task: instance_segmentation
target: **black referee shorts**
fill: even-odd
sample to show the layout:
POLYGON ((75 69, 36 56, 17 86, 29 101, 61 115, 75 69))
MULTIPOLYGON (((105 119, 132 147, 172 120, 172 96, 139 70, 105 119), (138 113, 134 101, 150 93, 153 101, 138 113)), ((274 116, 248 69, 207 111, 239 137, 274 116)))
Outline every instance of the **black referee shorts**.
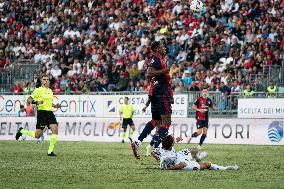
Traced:
POLYGON ((38 110, 37 113, 37 120, 36 129, 44 129, 46 125, 49 129, 50 124, 58 124, 58 123, 54 114, 52 111, 38 110))
POLYGON ((124 120, 123 118, 122 127, 123 128, 127 128, 128 125, 131 126, 135 125, 134 124, 133 120, 131 119, 133 118, 125 118, 124 120))

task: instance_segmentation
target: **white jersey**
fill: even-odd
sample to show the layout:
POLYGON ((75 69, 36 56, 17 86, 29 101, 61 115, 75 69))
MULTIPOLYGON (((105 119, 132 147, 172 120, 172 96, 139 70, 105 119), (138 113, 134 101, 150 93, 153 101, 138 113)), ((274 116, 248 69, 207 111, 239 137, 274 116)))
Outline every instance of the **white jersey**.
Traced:
POLYGON ((199 170, 200 168, 200 167, 199 163, 194 160, 193 159, 192 157, 189 149, 186 149, 182 150, 178 152, 177 151, 177 155, 176 164, 181 163, 185 163, 186 165, 187 166, 182 169, 184 170, 199 170))
POLYGON ((162 169, 166 169, 170 166, 168 165, 174 165, 176 162, 177 157, 177 153, 176 153, 174 148, 173 148, 170 150, 165 150, 160 147, 155 149, 155 153, 156 153, 160 160, 160 168, 162 169))
POLYGON ((160 168, 163 169, 167 169, 170 165, 174 165, 180 163, 185 163, 186 165, 187 166, 182 169, 184 170, 199 170, 200 168, 200 167, 199 163, 192 159, 191 153, 189 149, 184 149, 180 151, 176 152, 174 150, 168 151, 161 149, 160 151, 162 155, 161 154, 160 163, 160 168))
POLYGON ((175 153, 175 149, 173 148, 170 150, 165 150, 161 147, 157 147, 159 148, 155 148, 153 152, 155 153, 159 160, 161 160, 162 157, 167 155, 169 153, 175 153))
POLYGON ((190 150, 186 148, 187 149, 184 149, 180 151, 177 152, 177 158, 180 158, 185 157, 185 158, 190 160, 190 161, 194 159, 192 158, 190 150))

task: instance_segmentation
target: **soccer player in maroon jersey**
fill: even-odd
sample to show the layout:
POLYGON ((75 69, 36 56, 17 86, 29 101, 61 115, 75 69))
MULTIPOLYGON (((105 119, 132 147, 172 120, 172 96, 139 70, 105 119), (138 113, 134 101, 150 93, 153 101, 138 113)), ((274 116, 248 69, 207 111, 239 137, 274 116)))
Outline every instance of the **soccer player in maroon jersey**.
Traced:
POLYGON ((151 49, 152 53, 150 57, 150 62, 149 66, 147 70, 147 77, 151 79, 151 87, 149 93, 149 99, 151 99, 151 112, 154 117, 154 112, 157 118, 153 117, 152 122, 148 122, 139 137, 137 141, 131 142, 131 148, 135 157, 140 160, 140 146, 142 142, 150 133, 157 125, 158 117, 160 117, 161 122, 159 131, 154 140, 155 148, 160 144, 162 140, 168 133, 169 128, 171 123, 171 115, 172 111, 171 107, 173 96, 173 92, 170 87, 170 82, 169 69, 166 64, 165 57, 166 53, 164 45, 160 42, 155 41, 151 45, 151 49))
POLYGON ((208 112, 209 114, 209 108, 213 109, 211 110, 216 110, 212 101, 208 96, 208 89, 204 88, 202 91, 202 95, 196 99, 192 107, 193 110, 196 110, 196 121, 197 131, 193 133, 191 137, 188 139, 188 143, 190 143, 191 139, 195 137, 198 137, 201 133, 200 141, 198 147, 199 149, 207 136, 208 126, 209 117, 208 112))

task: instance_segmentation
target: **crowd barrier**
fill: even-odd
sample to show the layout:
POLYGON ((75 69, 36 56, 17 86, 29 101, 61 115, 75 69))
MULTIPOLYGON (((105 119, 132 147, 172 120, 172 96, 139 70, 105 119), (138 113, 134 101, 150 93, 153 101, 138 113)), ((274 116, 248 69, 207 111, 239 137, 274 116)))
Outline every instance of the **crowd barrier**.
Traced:
MULTIPOLYGON (((205 143, 216 144, 245 144, 268 145, 284 145, 283 134, 283 127, 284 119, 209 119, 209 129, 207 138, 205 143)), ((121 128, 117 129, 112 129, 108 128, 108 124, 119 121, 117 118, 104 118, 76 117, 76 119, 72 119, 65 117, 58 117, 57 120, 59 123, 59 141, 86 141, 109 142, 121 142, 120 136, 121 128)), ((12 117, 0 117, 0 140, 15 140, 15 135, 18 128, 22 127, 33 130, 35 129, 36 119, 31 117, 18 118, 12 117)), ((191 118, 174 118, 170 128, 169 133, 174 135, 175 137, 180 136, 184 138, 191 135, 196 130, 195 119, 191 118)), ((134 118, 136 129, 134 137, 135 139, 141 133, 148 119, 142 118, 134 118)), ((199 143, 199 138, 192 139, 192 143, 199 143)), ((145 139, 146 143, 150 141, 151 137, 150 136, 145 139)), ((50 136, 50 133, 46 133, 46 139, 48 140, 50 136)))

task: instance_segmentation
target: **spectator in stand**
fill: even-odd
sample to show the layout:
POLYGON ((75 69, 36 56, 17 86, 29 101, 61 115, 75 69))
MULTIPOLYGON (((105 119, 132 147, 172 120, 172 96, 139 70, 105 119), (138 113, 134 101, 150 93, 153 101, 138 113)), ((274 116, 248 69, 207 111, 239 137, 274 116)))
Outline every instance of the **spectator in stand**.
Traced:
MULTIPOLYGON (((97 1, 49 1, 30 1, 3 0, 5 7, 0 21, 1 25, 0 35, 2 40, 0 46, 0 54, 3 68, 3 61, 7 65, 20 59, 30 59, 43 67, 40 74, 52 74, 60 84, 62 78, 70 81, 74 74, 80 76, 78 80, 87 81, 92 84, 91 91, 102 87, 109 91, 117 89, 120 76, 116 69, 119 64, 122 73, 137 63, 140 79, 144 80, 145 71, 142 66, 147 60, 148 53, 147 46, 152 40, 163 41, 167 47, 169 67, 172 63, 184 64, 184 69, 179 69, 178 77, 182 76, 187 69, 193 78, 197 78, 196 83, 200 83, 199 79, 204 80, 211 74, 204 76, 202 71, 212 70, 220 80, 222 72, 230 68, 236 70, 229 77, 235 80, 245 78, 241 84, 247 83, 254 84, 255 80, 255 73, 262 72, 264 67, 278 65, 283 67, 284 42, 282 25, 283 1, 250 1, 246 0, 238 1, 204 1, 205 10, 199 14, 194 14, 189 10, 187 1, 151 1, 144 1, 138 4, 133 1, 118 0, 113 3, 97 1), (58 65, 62 71, 60 75, 54 71, 54 65, 58 65), (197 71, 201 73, 202 77, 196 77, 191 74, 197 71), (108 77, 100 82, 97 78, 108 77), (90 75, 90 68, 94 73, 90 75), (109 68, 106 72, 105 65, 109 68)), ((72 86, 61 88, 63 92, 69 93, 77 88, 78 82, 73 82, 72 86)), ((135 81, 133 85, 140 90, 147 90, 141 83, 135 81)), ((211 90, 217 83, 212 77, 210 85, 208 78, 206 82, 211 90)), ((131 72, 130 77, 126 76, 131 82, 137 75, 134 78, 131 72)), ((15 93, 19 94, 19 89, 15 89, 15 93)), ((175 86, 179 85, 178 81, 175 86)))
POLYGON ((25 109, 26 113, 26 116, 29 117, 34 117, 35 116, 36 108, 36 107, 32 105, 29 101, 27 101, 27 105, 25 109))
POLYGON ((194 81, 192 81, 189 87, 189 91, 193 91, 191 92, 196 91, 194 92, 198 91, 201 91, 199 87, 198 88, 198 83, 197 83, 194 81))
POLYGON ((17 82, 16 80, 15 85, 13 89, 13 93, 16 94, 20 94, 24 91, 23 90, 21 85, 18 80, 17 82))
POLYGON ((18 117, 27 117, 27 115, 26 111, 24 107, 24 105, 20 105, 20 109, 18 113, 18 117))
POLYGON ((267 88, 267 97, 276 97, 277 95, 278 89, 276 85, 271 81, 269 84, 269 86, 267 88))
POLYGON ((187 70, 184 71, 184 77, 183 75, 182 80, 186 88, 188 88, 191 84, 193 80, 191 76, 190 75, 189 71, 187 70))
POLYGON ((181 80, 179 83, 178 87, 175 88, 175 92, 180 93, 186 92, 187 90, 183 81, 181 80))
POLYGON ((254 96, 255 93, 254 92, 249 84, 247 84, 245 90, 243 92, 244 97, 245 97, 249 98, 254 96))
POLYGON ((221 92, 222 95, 221 99, 222 98, 220 102, 221 104, 218 105, 220 111, 221 110, 226 110, 228 105, 229 95, 230 97, 231 89, 223 82, 222 81, 219 87, 217 84, 217 91, 221 92))

